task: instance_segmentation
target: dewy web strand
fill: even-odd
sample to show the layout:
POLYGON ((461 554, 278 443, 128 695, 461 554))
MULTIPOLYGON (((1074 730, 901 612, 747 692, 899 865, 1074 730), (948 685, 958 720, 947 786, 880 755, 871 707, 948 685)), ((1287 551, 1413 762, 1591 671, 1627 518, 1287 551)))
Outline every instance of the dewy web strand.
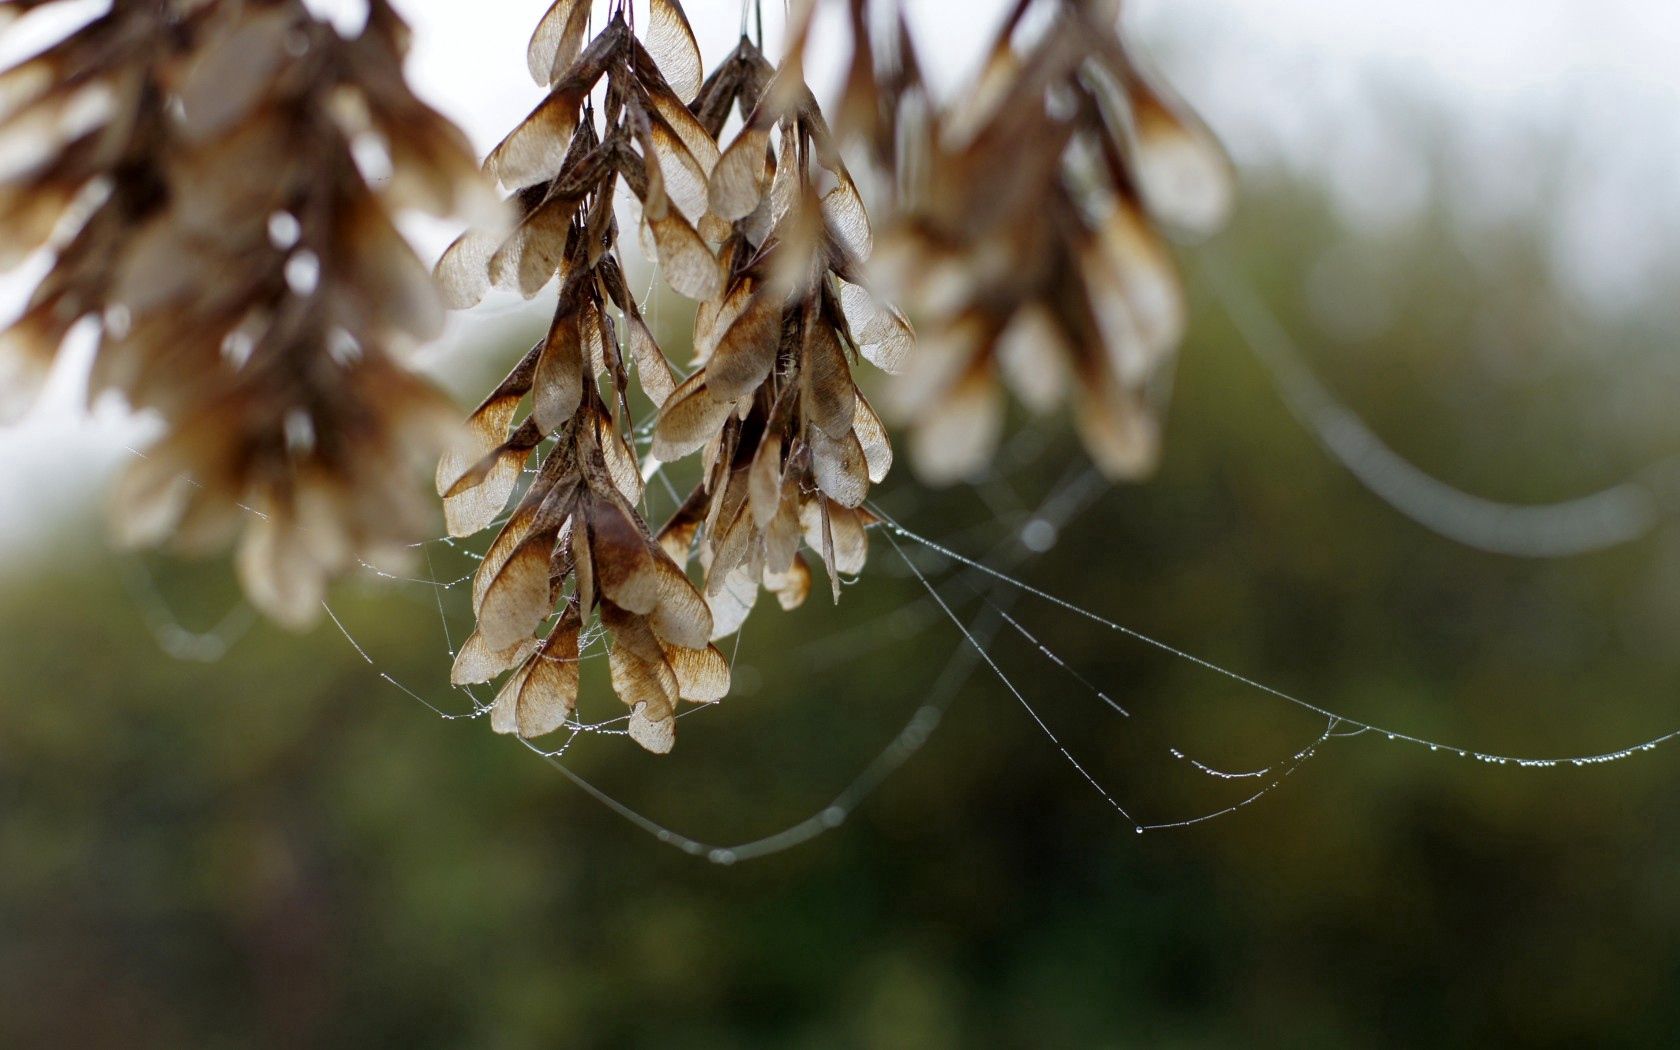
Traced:
POLYGON ((1011 587, 1154 648, 1265 695, 1359 731, 1380 734, 1387 739, 1494 764, 1534 768, 1553 768, 1567 765, 1582 766, 1622 760, 1680 738, 1678 727, 1643 741, 1611 751, 1556 757, 1530 757, 1486 751, 1445 743, 1344 715, 1219 665, 1022 581, 905 528, 878 508, 871 507, 888 530, 950 560, 991 577, 1011 587))

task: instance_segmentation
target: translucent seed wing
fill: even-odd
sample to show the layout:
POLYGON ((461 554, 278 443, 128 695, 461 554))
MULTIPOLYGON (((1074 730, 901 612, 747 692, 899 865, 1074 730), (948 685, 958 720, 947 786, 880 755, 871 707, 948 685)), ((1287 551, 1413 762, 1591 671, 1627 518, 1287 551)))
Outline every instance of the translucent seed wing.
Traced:
POLYGON ((663 407, 655 427, 652 451, 654 456, 664 462, 673 462, 701 448, 714 436, 731 411, 731 402, 714 397, 707 387, 705 372, 698 372, 679 385, 663 407))
POLYGON ((734 401, 747 396, 763 382, 774 365, 782 327, 782 307, 776 296, 761 290, 751 298, 724 331, 704 368, 707 386, 712 396, 725 401, 734 401))
POLYGON ((519 544, 489 582, 478 612, 478 629, 486 645, 497 652, 509 648, 530 636, 551 610, 549 569, 554 540, 553 534, 542 532, 527 538, 519 544))
POLYGON ((648 51, 675 95, 685 104, 694 100, 702 84, 703 72, 698 46, 686 16, 677 0, 650 0, 648 28, 646 38, 648 51))
POLYGON ((527 51, 528 69, 534 81, 541 87, 549 87, 576 57, 581 48, 583 29, 573 30, 574 21, 579 21, 586 26, 589 4, 584 0, 555 0, 540 21, 530 40, 527 51), (578 20, 580 9, 584 18, 578 20))
POLYGON ((533 638, 522 639, 504 650, 493 650, 485 643, 481 634, 475 629, 462 644, 452 666, 450 680, 453 685, 479 684, 489 681, 522 663, 537 648, 538 640, 533 638))

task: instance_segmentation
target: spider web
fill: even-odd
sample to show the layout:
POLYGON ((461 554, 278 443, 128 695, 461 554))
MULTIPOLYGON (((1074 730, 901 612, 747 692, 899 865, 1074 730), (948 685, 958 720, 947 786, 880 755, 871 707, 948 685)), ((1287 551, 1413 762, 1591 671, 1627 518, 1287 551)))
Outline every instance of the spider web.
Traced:
MULTIPOLYGON (((1082 465, 1061 476, 1041 497, 1027 501, 1006 480, 1023 467, 1035 468, 1047 442, 1041 427, 1016 433, 975 495, 986 512, 982 520, 933 538, 900 522, 901 514, 872 502, 880 540, 864 575, 911 579, 921 593, 885 615, 863 619, 805 642, 783 665, 812 669, 847 667, 889 644, 944 630, 951 645, 910 714, 823 806, 771 832, 730 845, 708 842, 667 825, 608 792, 567 763, 572 748, 587 737, 627 737, 628 714, 590 719, 575 715, 553 739, 510 738, 597 802, 662 843, 722 865, 777 854, 833 830, 927 744, 960 697, 994 681, 1081 782, 1136 833, 1189 827, 1234 814, 1278 789, 1306 764, 1340 741, 1363 736, 1498 766, 1539 769, 1607 764, 1653 750, 1680 737, 1680 727, 1612 750, 1557 756, 1533 756, 1470 748, 1353 715, 1266 683, 1035 585, 1024 575, 1034 558, 1053 548, 1061 531, 1109 487, 1093 469, 1082 465), (1045 701, 1072 695, 1109 720, 1134 721, 1134 710, 1027 625, 1024 608, 1081 623, 1191 667, 1306 721, 1298 742, 1255 768, 1230 769, 1177 742, 1160 745, 1155 755, 1235 792, 1228 800, 1187 817, 1158 818, 1117 796, 1081 754, 1096 749, 1088 738, 1075 745, 1045 701), (1009 641, 1047 673, 1012 672, 1000 654, 1009 641)), ((1217 296, 1272 376, 1296 418, 1369 489, 1398 511, 1444 537, 1482 550, 1544 558, 1564 557, 1633 541, 1651 532, 1664 512, 1649 484, 1665 463, 1594 495, 1552 504, 1506 505, 1458 490, 1397 456, 1317 379, 1265 306, 1219 263, 1203 263, 1217 296)), ((326 616, 379 680, 444 721, 477 721, 490 711, 493 687, 443 686, 462 631, 448 607, 462 602, 494 526, 473 542, 442 536, 412 545, 425 575, 398 575, 362 562, 362 571, 394 588, 430 592, 445 653, 436 682, 410 683, 387 671, 340 612, 323 602, 326 616)), ((214 662, 249 629, 256 615, 241 602, 203 631, 182 626, 142 560, 125 569, 125 583, 163 651, 179 658, 214 662)), ((681 502, 682 485, 669 476, 685 468, 650 462, 642 511, 652 521, 681 502)), ((599 662, 606 640, 597 626, 580 638, 580 662, 599 662)), ((648 451, 651 420, 632 435, 638 454, 648 451)), ((739 662, 744 629, 728 642, 732 665, 739 662)), ((754 714, 726 699, 721 708, 747 720, 754 714)), ((689 718, 720 705, 687 706, 677 717, 689 718)), ((758 617, 782 615, 768 607, 758 617)))

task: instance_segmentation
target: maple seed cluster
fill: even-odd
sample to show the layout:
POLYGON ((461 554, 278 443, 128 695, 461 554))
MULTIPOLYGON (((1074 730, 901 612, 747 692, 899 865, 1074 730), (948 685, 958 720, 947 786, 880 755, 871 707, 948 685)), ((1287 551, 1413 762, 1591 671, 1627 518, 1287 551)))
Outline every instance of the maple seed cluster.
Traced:
POLYGON ((1153 468, 1159 453, 1159 405, 1186 320, 1183 291, 1165 233, 1204 235, 1222 224, 1234 194, 1231 166, 1211 134, 1143 65, 1122 40, 1118 0, 1021 0, 1001 28, 975 87, 903 135, 925 96, 907 34, 898 36, 897 76, 880 79, 890 91, 855 73, 848 81, 848 111, 865 115, 858 123, 875 132, 878 153, 910 141, 915 154, 899 158, 900 220, 885 241, 873 276, 912 309, 925 337, 887 407, 910 434, 911 461, 925 481, 942 484, 974 476, 990 462, 1005 419, 1004 385, 1035 413, 1070 405, 1083 442, 1096 465, 1112 480, 1136 479, 1153 468), (1026 44, 1023 25, 1034 9, 1051 16, 1026 44))
MULTIPOLYGON (((393 213, 416 208, 439 216, 471 212, 480 181, 469 145, 456 128, 411 95, 400 70, 409 32, 385 0, 371 0, 365 26, 345 38, 298 0, 115 0, 108 10, 0 76, 0 266, 12 266, 38 247, 52 250, 53 264, 18 319, 0 335, 0 390, 12 415, 28 408, 71 329, 91 326, 97 339, 89 394, 114 392, 133 408, 155 410, 165 429, 117 483, 112 516, 119 540, 196 551, 220 549, 237 539, 239 575, 251 602, 279 622, 302 627, 318 615, 328 579, 363 562, 395 565, 432 515, 411 481, 418 461, 434 458, 455 426, 449 401, 396 355, 435 336, 444 317, 429 274, 393 224, 393 213), (378 190, 357 160, 370 151, 382 158, 378 190)), ((51 5, 51 0, 0 0, 0 17, 51 5)))
MULTIPOLYGON (((544 97, 479 166, 461 133, 412 94, 401 72, 410 34, 387 0, 368 0, 365 25, 341 33, 299 0, 115 0, 65 37, 0 73, 0 270, 49 254, 51 264, 18 318, 0 332, 0 418, 28 409, 73 331, 96 336, 90 390, 157 414, 164 427, 113 492, 120 540, 204 552, 236 545, 241 584, 258 609, 290 627, 311 623, 333 577, 361 565, 395 567, 424 539, 431 505, 409 480, 432 461, 449 533, 462 537, 500 526, 472 583, 475 626, 451 669, 455 684, 500 682, 490 714, 495 730, 534 738, 575 723, 581 653, 604 636, 613 690, 626 706, 629 735, 650 752, 671 749, 680 704, 722 699, 731 671, 715 642, 739 630, 765 591, 785 610, 807 600, 819 560, 833 598, 868 559, 869 495, 894 463, 886 427, 853 378, 860 359, 899 377, 882 398, 886 418, 907 430, 911 465, 930 484, 970 479, 990 464, 1008 412, 1006 388, 1034 412, 1069 408, 1092 459, 1112 479, 1139 477, 1155 463, 1167 375, 1185 326, 1185 301, 1168 236, 1204 234, 1221 224, 1233 198, 1231 166, 1210 134, 1125 44, 1118 0, 1016 0, 973 87, 945 101, 928 90, 900 0, 841 0, 852 47, 832 128, 802 75, 819 0, 797 4, 780 65, 745 36, 708 76, 678 0, 610 0, 597 30, 593 0, 553 0, 530 38, 526 61, 544 97), (465 421, 402 357, 496 287, 530 298, 557 284, 549 329, 465 421), (671 291, 696 302, 691 363, 675 369, 630 288, 620 234, 626 224, 671 291), (394 223, 410 209, 471 224, 428 273, 394 223), (644 485, 663 464, 699 454, 699 480, 658 528, 644 519, 644 485), (878 224, 841 152, 860 146, 878 224), (876 297, 879 288, 906 304, 923 332, 919 347, 905 315, 876 297), (637 427, 643 396, 657 414, 637 427)), ((0 22, 61 5, 70 0, 0 0, 0 22)))
POLYGON ((509 231, 469 231, 444 253, 436 273, 451 306, 471 307, 493 286, 531 296, 558 279, 557 305, 549 330, 468 420, 474 441, 440 460, 437 479, 451 533, 468 536, 501 517, 536 449, 550 441, 532 482, 521 494, 473 580, 475 628, 451 674, 458 685, 503 679, 491 711, 494 729, 529 737, 560 729, 576 711, 580 639, 596 616, 607 637, 612 687, 629 709, 629 736, 652 752, 672 748, 679 702, 714 702, 727 692, 730 669, 712 641, 738 630, 763 587, 789 609, 804 600, 813 579, 800 542, 820 553, 832 581, 861 569, 867 552, 865 497, 892 463, 885 430, 851 378, 857 355, 896 368, 912 337, 901 315, 877 308, 860 284, 872 237, 861 199, 795 62, 779 71, 746 39, 705 80, 691 28, 675 0, 652 0, 644 33, 635 32, 623 4, 587 42, 588 0, 557 0, 544 15, 529 45, 529 66, 547 96, 489 155, 484 168, 510 191, 518 222, 509 231), (621 185, 636 199, 641 244, 671 289, 698 302, 694 341, 697 369, 679 383, 625 282, 615 192, 621 185), (631 445, 631 366, 643 392, 657 408, 651 453, 660 462, 702 453, 703 478, 668 524, 655 532, 638 512, 644 478, 631 445), (741 114, 741 130, 725 148, 718 143, 731 111, 741 114), (686 572, 691 557, 701 566, 698 587, 686 572))

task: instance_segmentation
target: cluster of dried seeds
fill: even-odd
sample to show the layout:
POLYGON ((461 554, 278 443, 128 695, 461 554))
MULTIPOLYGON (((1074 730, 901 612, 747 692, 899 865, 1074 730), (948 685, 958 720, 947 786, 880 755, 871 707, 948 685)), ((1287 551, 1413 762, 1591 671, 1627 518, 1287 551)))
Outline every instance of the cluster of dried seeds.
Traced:
POLYGON ((385 0, 370 0, 365 27, 351 38, 312 15, 302 0, 120 0, 61 42, 1 74, 8 98, 4 131, 32 144, 7 170, 0 235, 12 258, 43 245, 55 250, 54 266, 0 346, 0 360, 37 384, 73 325, 86 320, 98 329, 91 392, 115 391, 133 407, 158 412, 165 431, 116 485, 113 519, 122 540, 199 550, 220 548, 238 537, 238 569, 250 599, 276 620, 300 627, 315 618, 329 578, 363 561, 395 562, 426 527, 431 510, 412 484, 415 467, 437 455, 456 426, 448 400, 393 356, 434 336, 444 316, 430 276, 393 224, 393 212, 413 208, 442 216, 470 209, 479 178, 470 148, 454 126, 413 97, 401 76, 408 29, 385 0))
POLYGON ((476 447, 445 456, 437 474, 451 531, 462 536, 485 528, 503 512, 534 449, 553 438, 536 478, 519 499, 474 581, 475 630, 455 666, 457 684, 505 676, 491 714, 495 729, 531 736, 559 729, 576 707, 579 633, 597 612, 608 636, 613 688, 630 709, 630 735, 650 751, 670 749, 678 701, 716 701, 727 691, 729 668, 711 642, 739 629, 763 585, 790 609, 808 594, 812 573, 798 551, 802 539, 820 553, 833 580, 861 569, 867 551, 865 497, 892 462, 884 428, 851 379, 857 355, 896 368, 912 337, 901 315, 877 308, 859 283, 872 238, 863 203, 796 64, 779 71, 745 38, 704 82, 692 31, 675 0, 652 0, 644 41, 621 3, 587 44, 588 0, 556 0, 531 39, 528 64, 547 96, 488 157, 485 167, 511 192, 520 219, 511 231, 469 231, 445 252, 437 271, 451 305, 471 306, 494 285, 532 296, 558 277, 560 290, 550 331, 470 418, 476 447), (679 384, 625 283, 614 191, 620 183, 637 199, 642 247, 674 291, 699 302, 694 334, 695 370, 679 384), (651 457, 668 462, 703 451, 703 480, 657 534, 636 512, 643 476, 631 447, 630 364, 657 411, 651 457), (733 110, 743 123, 726 149, 718 145, 733 110), (698 557, 703 583, 692 585, 685 570, 692 554, 698 557))
MULTIPOLYGON (((76 324, 98 330, 92 387, 162 416, 165 433, 118 485, 119 533, 129 541, 214 549, 239 537, 238 568, 251 599, 282 623, 308 623, 331 576, 360 561, 397 557, 428 515, 408 481, 414 459, 434 457, 449 532, 463 537, 502 523, 471 588, 476 625, 452 669, 456 684, 502 681, 490 717, 495 730, 536 737, 567 725, 577 705, 580 649, 606 634, 613 689, 629 709, 630 736, 651 752, 671 749, 679 703, 720 700, 731 674, 714 641, 739 630, 764 589, 789 610, 807 599, 814 578, 802 546, 822 561, 833 594, 867 559, 868 496, 894 459, 882 421, 853 380, 859 357, 903 378, 889 394, 920 474, 937 483, 973 475, 988 463, 1006 412, 1000 378, 1035 410, 1071 403, 1088 449, 1108 475, 1131 478, 1151 465, 1159 442, 1151 390, 1183 332, 1183 296, 1163 231, 1204 232, 1221 222, 1231 195, 1229 166, 1206 129, 1140 67, 1118 31, 1118 0, 1018 0, 974 89, 942 105, 925 85, 900 3, 845 0, 853 49, 832 131, 802 76, 815 0, 794 17, 787 59, 775 66, 746 35, 708 77, 678 0, 649 0, 640 28, 629 0, 610 0, 597 32, 592 0, 553 0, 531 39, 526 58, 544 97, 482 165, 510 196, 496 201, 459 132, 413 96, 401 75, 408 30, 385 0, 369 0, 365 28, 345 36, 311 14, 304 0, 114 0, 110 8, 38 55, 0 73, 0 266, 50 248, 54 263, 20 318, 0 335, 0 395, 24 408, 76 324), (559 283, 549 330, 458 430, 442 397, 396 356, 436 333, 445 307, 470 308, 496 286, 529 297, 559 283), (672 291, 697 302, 690 371, 680 378, 627 284, 621 216, 672 291), (392 222, 402 209, 479 217, 427 275, 392 222), (652 470, 700 452, 700 481, 657 530, 638 512, 652 470), (862 143, 889 215, 878 238, 840 145, 862 143), (637 462, 631 376, 656 411, 646 462, 637 462), (875 287, 911 303, 925 335, 919 351, 906 316, 874 298, 875 287)), ((1 22, 58 0, 0 0, 1 22)))
MULTIPOLYGON (((0 73, 0 267, 11 271, 37 250, 50 245, 55 251, 54 267, 33 293, 22 315, 0 335, 0 413, 10 420, 30 408, 70 329, 85 317, 100 317, 111 304, 120 261, 136 227, 167 204, 166 170, 175 147, 164 106, 171 80, 178 76, 202 21, 188 5, 120 4, 56 44, 0 73)), ((52 4, 52 0, 0 0, 0 20, 8 21, 52 4)))
MULTIPOLYGON (((873 521, 862 507, 871 485, 884 479, 893 458, 883 425, 852 379, 851 362, 860 355, 889 373, 900 369, 913 339, 908 323, 894 309, 879 309, 859 282, 873 244, 867 212, 813 98, 790 65, 752 97, 743 92, 763 78, 715 76, 701 96, 701 112, 720 124, 733 95, 746 123, 718 160, 708 185, 711 214, 733 225, 719 252, 731 276, 722 297, 700 305, 693 342, 698 368, 671 397, 654 430, 654 455, 667 461, 703 447, 705 478, 660 536, 669 550, 685 553, 695 534, 719 635, 735 630, 750 611, 761 583, 776 593, 785 609, 801 603, 810 586, 810 572, 798 551, 801 538, 823 558, 836 598, 840 575, 860 572, 867 552, 865 527, 873 521)), ((747 69, 763 61, 745 40, 730 60, 747 69)))
POLYGON ((1001 30, 977 83, 953 104, 930 115, 909 105, 925 98, 907 35, 900 31, 892 74, 873 88, 855 64, 847 89, 859 125, 898 166, 899 208, 871 276, 912 308, 924 340, 888 406, 909 432, 911 460, 924 480, 942 484, 974 475, 988 464, 1005 420, 1004 383, 1033 411, 1046 412, 1071 402, 1080 434, 1095 463, 1112 479, 1133 479, 1153 467, 1159 450, 1158 381, 1183 335, 1184 295, 1164 232, 1203 235, 1221 224, 1233 196, 1230 164, 1207 129, 1143 68, 1121 38, 1118 0, 1020 0, 1001 30), (1024 24, 1034 11, 1045 16, 1032 40, 1024 24), (906 125, 921 130, 904 151, 906 125))

